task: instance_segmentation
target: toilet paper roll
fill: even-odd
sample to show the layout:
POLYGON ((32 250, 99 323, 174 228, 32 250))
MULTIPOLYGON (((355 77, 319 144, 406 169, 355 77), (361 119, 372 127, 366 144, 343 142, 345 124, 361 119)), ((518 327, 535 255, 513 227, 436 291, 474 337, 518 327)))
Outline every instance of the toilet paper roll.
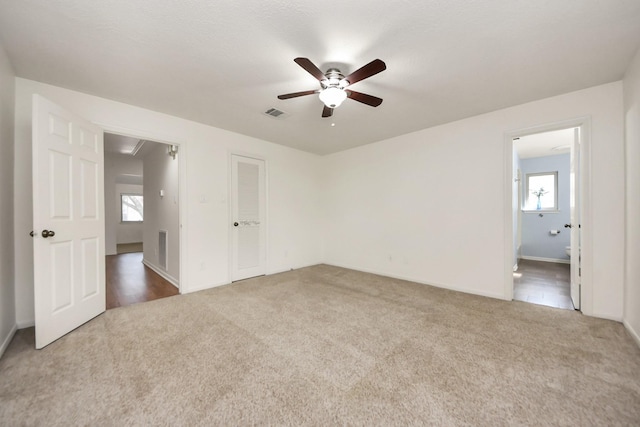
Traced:
POLYGON ((550 230, 550 234, 553 235, 557 235, 561 232, 558 230, 550 230))

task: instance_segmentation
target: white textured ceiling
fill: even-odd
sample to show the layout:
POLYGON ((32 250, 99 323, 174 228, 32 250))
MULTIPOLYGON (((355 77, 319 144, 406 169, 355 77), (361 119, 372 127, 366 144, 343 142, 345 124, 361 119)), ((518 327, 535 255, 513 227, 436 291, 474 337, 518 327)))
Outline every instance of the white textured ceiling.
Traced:
POLYGON ((104 152, 118 154, 135 156, 140 159, 146 157, 153 149, 157 144, 167 145, 162 143, 153 141, 139 139, 122 135, 108 133, 104 132, 104 152))
POLYGON ((118 0, 102 1, 0 0, 0 39, 18 76, 136 105, 319 154, 330 153, 490 111, 621 79, 631 58, 640 45, 640 0, 351 0, 347 1, 273 0, 212 1, 176 0, 118 0), (385 99, 377 109, 347 99, 328 120, 321 118, 322 103, 314 96, 278 101, 278 94, 318 88, 318 82, 292 61, 297 56, 308 57, 324 71, 330 64, 340 64, 344 75, 378 57, 386 62, 387 71, 355 84, 352 89, 385 99), (283 119, 274 119, 261 113, 272 106, 291 114, 283 119))
POLYGON ((574 128, 552 131, 524 136, 514 140, 514 147, 520 159, 557 155, 570 153, 574 140, 574 128))
POLYGON ((141 142, 141 139, 120 135, 106 133, 104 135, 104 151, 108 153, 114 153, 132 155, 136 148, 141 142))

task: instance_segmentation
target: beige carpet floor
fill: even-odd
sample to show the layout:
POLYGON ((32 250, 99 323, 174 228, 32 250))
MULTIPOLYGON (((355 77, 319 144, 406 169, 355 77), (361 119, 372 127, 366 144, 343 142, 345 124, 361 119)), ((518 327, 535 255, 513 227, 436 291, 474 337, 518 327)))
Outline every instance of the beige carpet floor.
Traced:
POLYGON ((447 425, 499 426, 528 425, 638 425, 640 421, 640 350, 620 323, 586 317, 577 312, 474 296, 324 265, 253 279, 218 288, 111 310, 40 351, 34 350, 33 329, 20 330, 0 361, 0 425, 132 425, 447 425))

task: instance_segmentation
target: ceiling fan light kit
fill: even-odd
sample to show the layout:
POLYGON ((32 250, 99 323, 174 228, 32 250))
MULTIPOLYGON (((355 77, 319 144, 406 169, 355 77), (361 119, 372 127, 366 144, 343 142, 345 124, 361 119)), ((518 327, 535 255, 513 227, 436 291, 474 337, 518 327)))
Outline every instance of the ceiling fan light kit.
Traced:
POLYGON ((346 98, 350 98, 354 100, 373 107, 377 107, 382 103, 382 99, 374 96, 346 89, 348 86, 377 74, 386 69, 386 64, 379 59, 376 59, 345 77, 337 68, 330 68, 325 74, 307 58, 298 57, 293 60, 318 80, 321 86, 321 90, 311 90, 286 94, 277 96, 281 100, 318 93, 320 99, 324 105, 322 117, 330 117, 333 113, 333 109, 341 105, 346 98))
POLYGON ((347 98, 347 93, 342 88, 336 87, 328 87, 320 92, 319 97, 322 102, 329 108, 336 108, 341 105, 343 101, 347 98))

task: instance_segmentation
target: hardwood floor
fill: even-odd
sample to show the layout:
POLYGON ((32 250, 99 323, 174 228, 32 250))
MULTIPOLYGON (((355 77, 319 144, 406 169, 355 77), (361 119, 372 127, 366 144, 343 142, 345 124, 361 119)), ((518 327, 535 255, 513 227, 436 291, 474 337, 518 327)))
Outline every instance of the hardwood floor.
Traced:
POLYGON ((110 309, 177 295, 179 292, 177 288, 142 263, 143 254, 141 252, 106 256, 106 308, 110 309))
POLYGON ((569 264, 554 263, 520 259, 518 265, 518 269, 514 274, 514 300, 527 302, 559 308, 568 309, 574 309, 570 294, 570 268, 569 264))

